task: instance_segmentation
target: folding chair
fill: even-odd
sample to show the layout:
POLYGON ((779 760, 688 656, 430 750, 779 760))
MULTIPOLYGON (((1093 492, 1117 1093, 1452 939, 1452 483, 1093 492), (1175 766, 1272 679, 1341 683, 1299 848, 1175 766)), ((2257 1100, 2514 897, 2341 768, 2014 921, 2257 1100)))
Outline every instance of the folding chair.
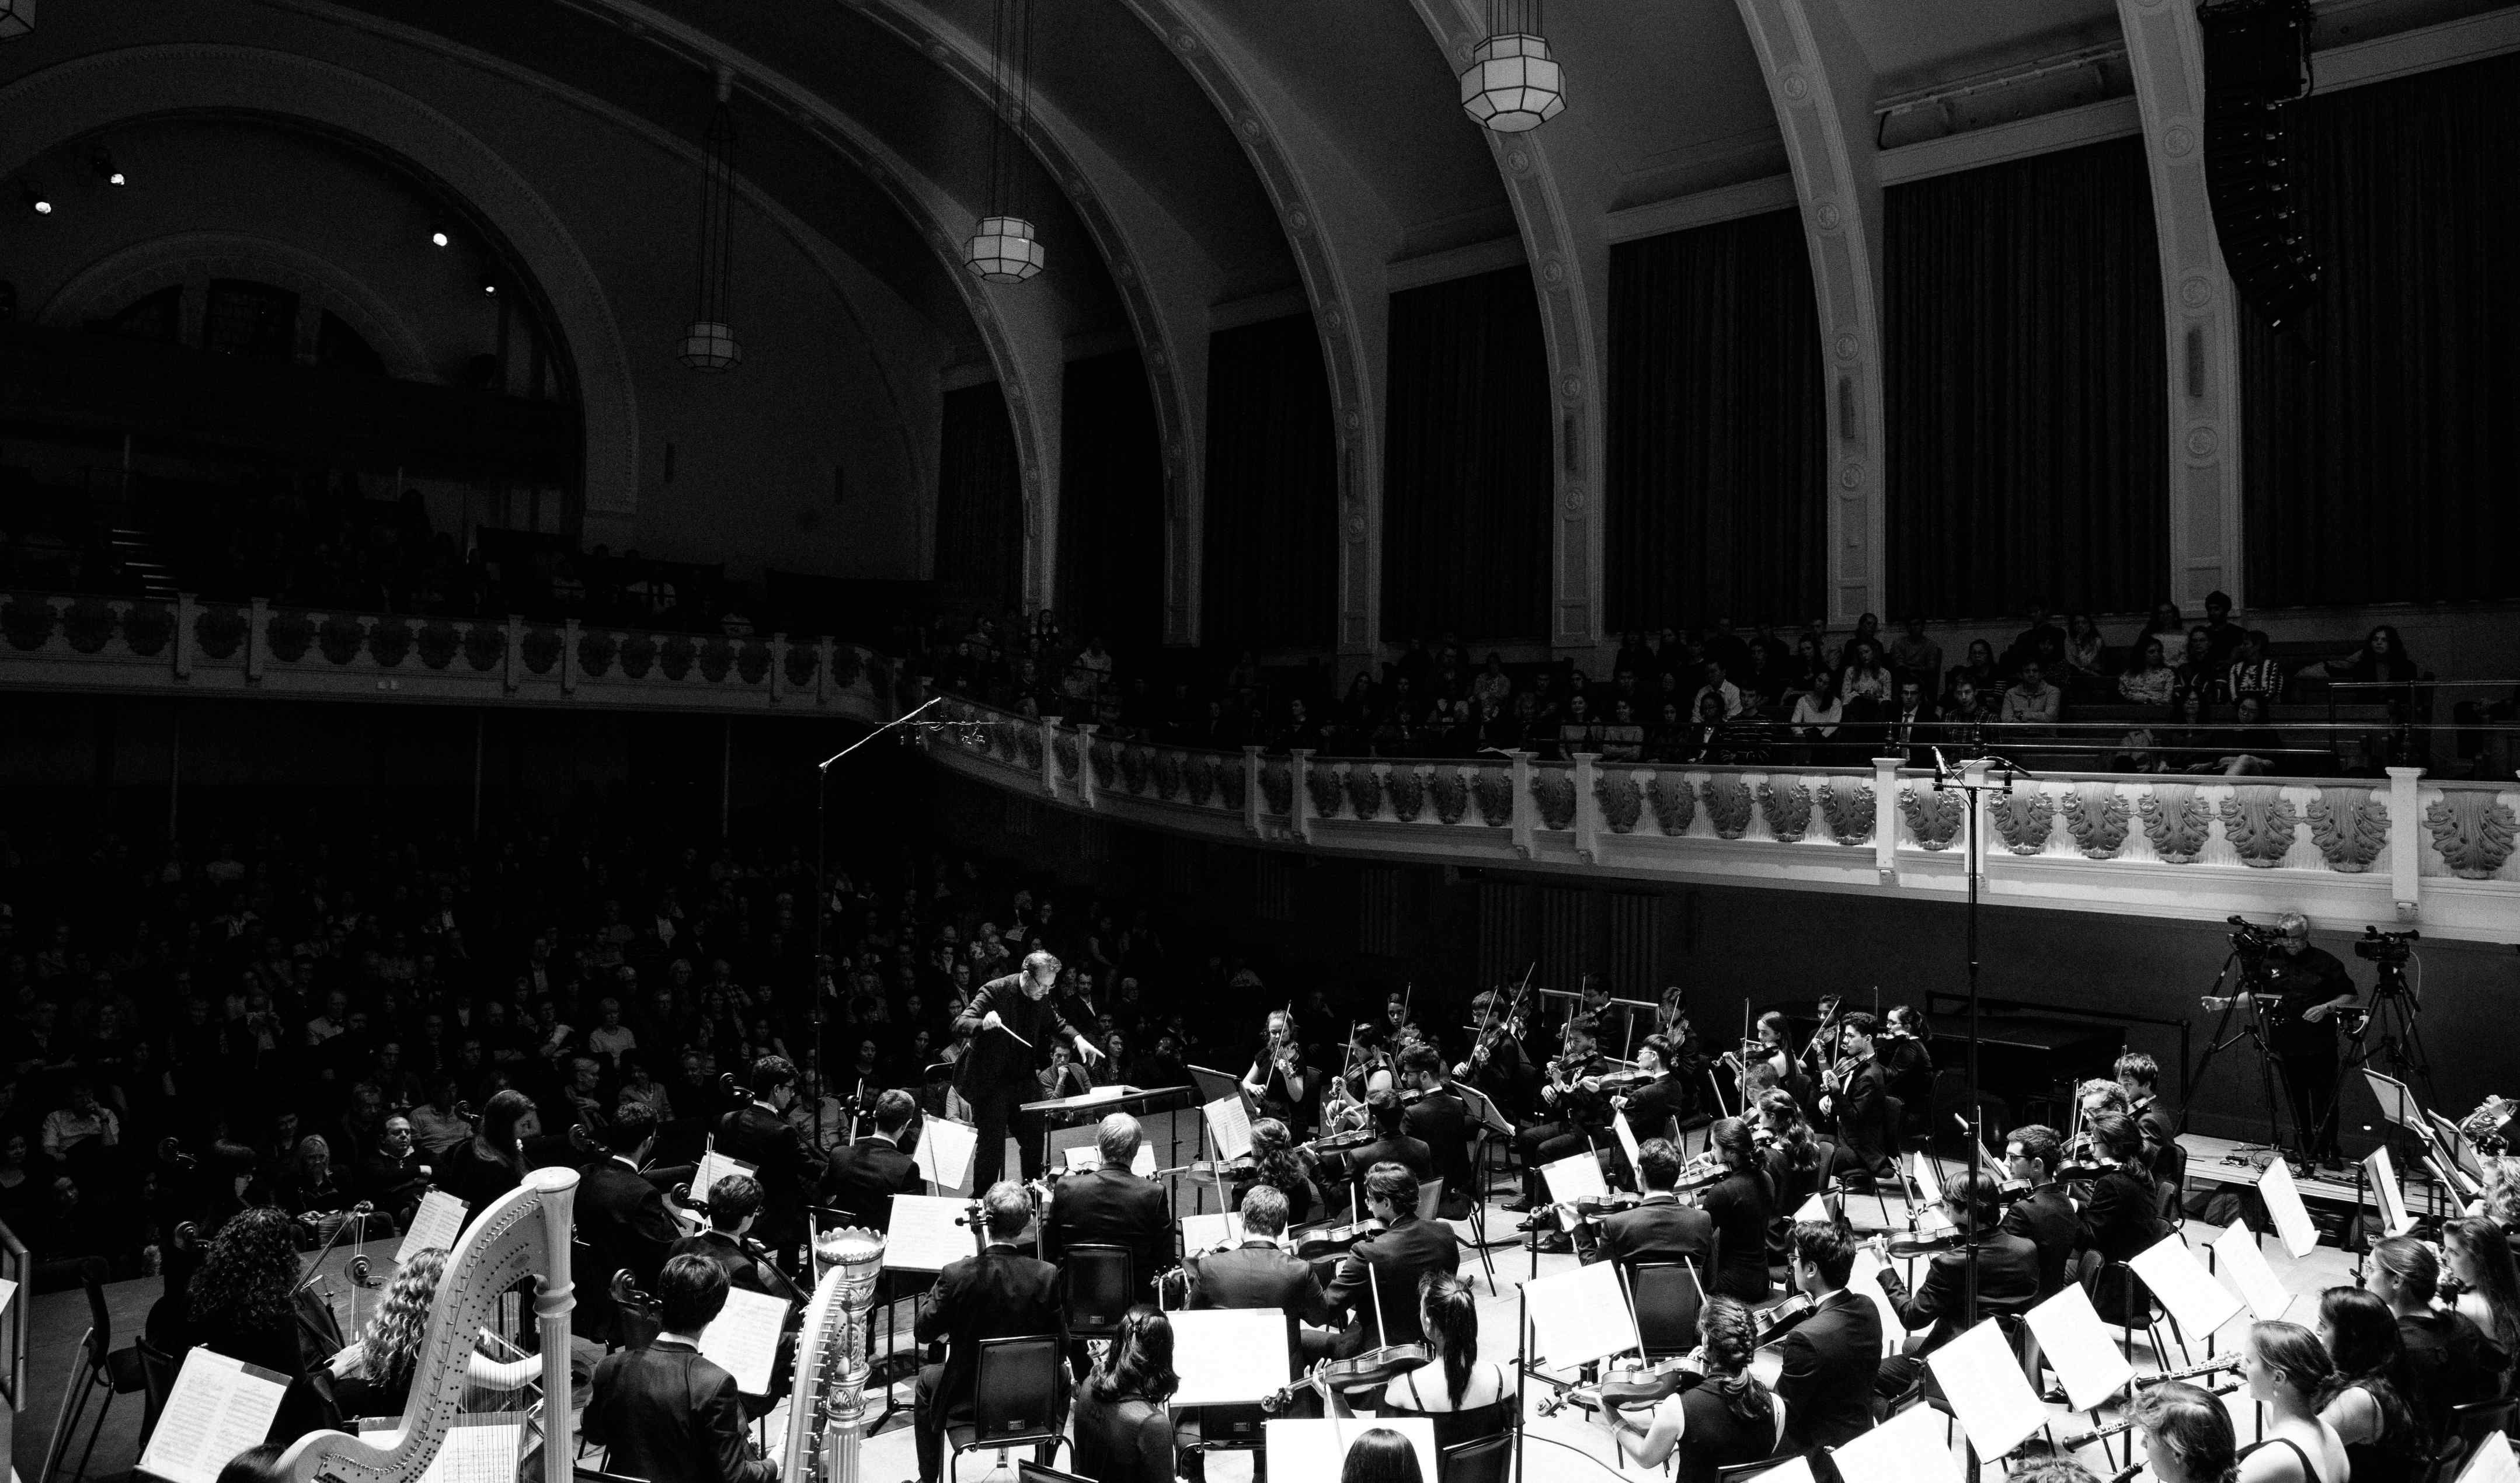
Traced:
POLYGON ((1456 1444, 1443 1450, 1439 1455, 1437 1483, 1505 1483, 1510 1472, 1513 1452, 1514 1430, 1509 1426, 1493 1436, 1456 1444))
POLYGON ((1108 1342, 1136 1297, 1133 1255, 1126 1246, 1089 1243, 1069 1246, 1060 1264, 1061 1298, 1071 1339, 1108 1342))
POLYGON ((1703 1290, 1695 1270, 1684 1261, 1634 1264, 1628 1268, 1629 1286, 1643 1356, 1647 1363, 1691 1351, 1698 1345, 1697 1322, 1704 1303, 1703 1290))
POLYGON ((115 1395, 135 1393, 144 1387, 135 1356, 116 1356, 111 1350, 112 1321, 101 1286, 110 1270, 103 1258, 90 1257, 77 1264, 90 1308, 91 1325, 74 1353, 37 1483, 51 1483, 75 1438, 76 1428, 98 1391, 105 1392, 91 1425, 89 1444, 75 1476, 82 1476, 106 1415, 115 1395))
POLYGON ((1050 1334, 981 1339, 977 1353, 973 1423, 948 1426, 949 1479, 959 1481, 959 1461, 967 1452, 992 1450, 999 1452, 998 1469, 1012 1470, 1007 1456, 1015 1446, 1034 1446, 1037 1462, 1055 1462, 1062 1436, 1067 1387, 1058 1339, 1050 1334))
POLYGON ((2191 1361, 2186 1340, 2174 1316, 2163 1309, 2132 1268, 2121 1262, 2108 1262, 2081 1277, 2095 1309, 2105 1323, 2117 1323, 2122 1329, 2122 1343, 2131 1348, 2135 1326, 2144 1326, 2156 1361, 2169 1370, 2169 1348, 2163 1341, 2162 1325, 2166 1322, 2178 1346, 2182 1366, 2191 1361))
POLYGON ((2448 1430, 2441 1448, 2433 1461, 2427 1483, 2448 1483, 2459 1477, 2484 1442, 2495 1433, 2508 1428, 2520 1400, 2505 1398, 2450 1407, 2448 1430))

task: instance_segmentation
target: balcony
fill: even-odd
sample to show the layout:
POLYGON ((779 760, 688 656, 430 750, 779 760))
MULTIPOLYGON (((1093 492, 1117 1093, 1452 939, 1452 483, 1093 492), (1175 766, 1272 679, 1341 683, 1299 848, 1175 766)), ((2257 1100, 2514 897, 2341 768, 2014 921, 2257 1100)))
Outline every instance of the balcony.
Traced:
MULTIPOLYGON (((966 777, 1133 825, 1215 838, 1372 858, 1663 880, 1958 900, 1966 894, 1964 797, 1936 789, 1932 774, 1879 758, 1869 768, 1682 766, 1539 761, 1526 752, 1465 761, 1360 760, 1244 748, 1233 753, 1101 739, 1093 727, 1030 720, 954 697, 939 708, 966 727, 939 729, 926 742, 940 764, 966 777)), ((2390 768, 2385 779, 2188 778, 2045 771, 1985 803, 1983 898, 1994 904, 2199 920, 2301 910, 2323 927, 2399 923, 2448 938, 2507 941, 2520 923, 2519 783, 2429 782, 2419 768, 2390 768)))
POLYGON ((0 690, 76 691, 493 705, 637 709, 843 718, 874 725, 891 714, 890 667, 868 650, 827 638, 792 641, 785 634, 740 639, 503 617, 490 619, 436 618, 234 604, 17 593, 0 600, 0 690))

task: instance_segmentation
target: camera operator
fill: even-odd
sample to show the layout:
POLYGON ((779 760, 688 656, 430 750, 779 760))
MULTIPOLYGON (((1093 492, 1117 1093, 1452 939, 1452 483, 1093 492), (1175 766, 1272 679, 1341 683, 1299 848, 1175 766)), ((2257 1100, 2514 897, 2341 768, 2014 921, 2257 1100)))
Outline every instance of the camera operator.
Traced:
POLYGON ((2202 1002, 2208 1011, 2264 1008, 2268 1044, 2279 1062, 2306 1159, 2315 1164, 2338 1159, 2337 1131, 2330 1118, 2336 1081, 2336 1011, 2353 1004, 2358 993, 2341 960, 2309 943, 2309 923, 2300 913, 2285 913, 2276 922, 2271 941, 2254 953, 2251 942, 2265 939, 2264 931, 2247 926, 2233 936, 2245 964, 2240 994, 2228 997, 2207 996, 2202 1002))

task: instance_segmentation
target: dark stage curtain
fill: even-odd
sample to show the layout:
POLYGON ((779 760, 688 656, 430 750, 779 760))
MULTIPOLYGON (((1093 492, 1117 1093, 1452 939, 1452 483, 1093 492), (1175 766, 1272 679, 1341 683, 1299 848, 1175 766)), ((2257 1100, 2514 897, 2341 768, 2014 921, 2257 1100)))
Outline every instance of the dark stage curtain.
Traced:
POLYGON ((954 588, 966 601, 989 609, 1021 608, 1023 524, 1020 463, 1001 388, 993 382, 944 392, 937 525, 935 535, 935 579, 954 588))
POLYGON ((1063 382, 1061 483, 1058 537, 1058 574, 1055 606, 1063 628, 1078 641, 1099 636, 1114 651, 1142 652, 1161 643, 1164 519, 1160 448, 1150 394, 1139 353, 1133 348, 1067 363, 1063 382))
POLYGON ((1388 382, 1384 478, 1382 626, 1389 642, 1453 633, 1467 643, 1548 638, 1553 495, 1549 370, 1537 299, 1527 267, 1516 267, 1392 294, 1389 300, 1388 382))
POLYGON ((1331 407, 1321 346, 1309 313, 1215 333, 1209 351, 1202 638, 1210 646, 1229 651, 1284 647, 1326 648, 1333 642, 1337 572, 1337 459, 1331 407))
POLYGON ((2242 375, 2245 559, 2250 606, 2498 599, 2519 596, 2520 502, 2496 451, 2520 408, 2520 284, 2509 259, 2520 226, 2520 57, 2504 57, 2313 98, 2293 109, 2292 162, 2309 239, 2323 262, 2320 297, 2280 339, 2243 311, 2242 375))
POLYGON ((2157 247, 2140 140, 2126 139, 1902 185, 1884 192, 1884 309, 1889 616, 1982 617, 2018 613, 2036 600, 2061 610, 2141 610, 2162 597, 2167 581, 2167 389, 2157 247))
POLYGON ((1809 258, 1799 213, 1790 209, 1616 246, 1611 249, 1606 561, 1607 624, 1614 630, 1702 624, 1716 617, 1795 621, 1825 608, 1826 390, 1809 258))

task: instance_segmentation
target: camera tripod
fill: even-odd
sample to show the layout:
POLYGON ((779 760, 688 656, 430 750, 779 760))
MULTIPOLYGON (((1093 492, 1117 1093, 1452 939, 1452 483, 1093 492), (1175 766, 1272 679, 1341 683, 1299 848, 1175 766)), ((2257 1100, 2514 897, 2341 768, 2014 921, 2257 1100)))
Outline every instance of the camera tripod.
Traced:
POLYGON ((2264 1144, 2242 1144, 2242 1150, 2263 1149, 2279 1153, 2306 1153, 2309 1130, 2296 1127, 2290 1143, 2284 1138, 2284 1100, 2276 1084, 2276 1059, 2266 1034, 2265 995, 2269 992, 2252 963, 2243 962, 2238 950, 2229 953, 2206 992, 2208 997, 2235 997, 2242 992, 2250 995, 2250 1005, 2236 1032, 2231 1030, 2233 1016, 2241 1011, 2237 1003, 2226 1006, 2189 1080, 2192 1090, 2181 1115, 2180 1133, 2185 1133, 2194 1105, 2200 1101, 2217 1056, 2246 1041, 2254 1046, 2270 1139, 2264 1144), (2235 979, 2235 985, 2226 994, 2226 981, 2235 979))
POLYGON ((2369 1005, 2339 1011, 2354 1017, 2321 1132, 2331 1131, 2338 1123, 2345 1085, 2358 1072, 2367 1068, 2385 1071, 2418 1095, 2422 1106, 2437 1103, 2427 1053, 2420 1038, 2420 1004, 2407 978, 2403 964, 2383 961, 2376 964, 2376 974, 2369 1005))

